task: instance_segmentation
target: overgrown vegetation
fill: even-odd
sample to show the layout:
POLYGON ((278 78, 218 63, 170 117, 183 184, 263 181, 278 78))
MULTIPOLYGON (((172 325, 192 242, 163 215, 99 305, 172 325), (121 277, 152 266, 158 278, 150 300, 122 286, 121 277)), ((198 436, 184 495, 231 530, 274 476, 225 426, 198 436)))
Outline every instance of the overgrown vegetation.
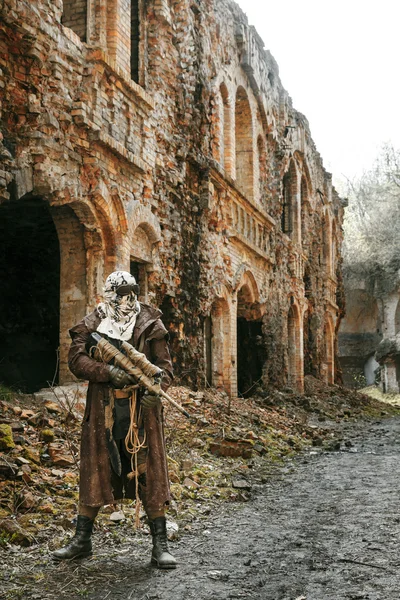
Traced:
POLYGON ((364 173, 358 180, 348 181, 348 189, 349 205, 345 215, 344 227, 345 237, 343 250, 344 254, 344 269, 346 277, 360 277, 373 282, 387 291, 394 288, 398 283, 398 272, 400 268, 400 238, 398 227, 400 220, 400 150, 389 144, 385 144, 382 148, 372 169, 364 173))

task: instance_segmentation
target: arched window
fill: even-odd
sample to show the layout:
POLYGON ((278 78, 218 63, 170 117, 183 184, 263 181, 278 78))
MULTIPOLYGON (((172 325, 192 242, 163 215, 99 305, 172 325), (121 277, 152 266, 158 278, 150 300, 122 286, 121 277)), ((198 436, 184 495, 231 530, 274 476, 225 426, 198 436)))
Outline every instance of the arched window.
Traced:
POLYGON ((251 199, 254 197, 254 175, 253 152, 253 136, 252 117, 250 105, 247 94, 243 87, 239 87, 236 94, 235 113, 235 135, 236 157, 236 178, 237 186, 244 195, 251 199))
POLYGON ((140 18, 140 0, 131 0, 131 52, 130 60, 131 72, 131 77, 134 82, 139 83, 139 79, 140 75, 139 71, 140 65, 140 25, 141 27, 140 18))
POLYGON ((307 237, 309 223, 308 222, 308 210, 309 200, 308 187, 307 182, 305 177, 303 176, 301 180, 301 201, 300 199, 301 207, 301 241, 304 248, 307 244, 307 237))
POLYGON ((87 42, 87 0, 63 0, 63 11, 61 19, 61 23, 65 26, 73 30, 76 35, 78 35, 82 42, 87 42))
POLYGON ((141 223, 134 231, 132 236, 130 262, 130 272, 133 274, 140 286, 140 300, 144 302, 148 301, 149 284, 148 273, 152 271, 154 242, 156 241, 157 235, 149 223, 141 223))
POLYGON ((328 214, 324 214, 322 221, 322 236, 323 258, 325 269, 330 276, 332 272, 332 229, 331 222, 329 218, 328 214))
POLYGON ((225 84, 221 84, 220 91, 222 102, 222 121, 223 125, 222 134, 222 158, 221 163, 228 175, 232 175, 232 124, 231 107, 229 101, 229 96, 227 88, 225 84))
POLYGON ((334 278, 336 273, 336 262, 337 242, 336 227, 336 223, 334 220, 332 223, 331 245, 331 257, 330 272, 332 277, 334 278))
POLYGON ((281 228, 283 233, 290 235, 293 229, 292 216, 292 204, 291 189, 290 176, 288 173, 284 176, 283 183, 283 204, 281 218, 281 228))
POLYGON ((283 181, 283 201, 281 217, 281 225, 282 231, 291 237, 294 241, 299 242, 298 211, 298 207, 297 186, 298 188, 296 168, 292 160, 288 171, 285 175, 283 181))
POLYGON ((227 175, 232 176, 232 121, 231 108, 228 90, 224 82, 222 83, 215 98, 217 106, 217 121, 214 127, 215 132, 213 142, 213 156, 219 163, 227 175))
POLYGON ((257 140, 257 144, 258 164, 257 162, 258 170, 258 191, 260 203, 261 202, 265 204, 266 200, 266 196, 267 182, 266 180, 267 174, 266 154, 264 141, 261 135, 259 135, 257 140))
POLYGON ((105 18, 107 49, 110 58, 115 61, 116 65, 131 76, 131 79, 137 83, 141 83, 144 71, 142 63, 142 32, 143 28, 142 17, 142 0, 107 0, 97 3, 105 6, 99 12, 106 11, 105 18))

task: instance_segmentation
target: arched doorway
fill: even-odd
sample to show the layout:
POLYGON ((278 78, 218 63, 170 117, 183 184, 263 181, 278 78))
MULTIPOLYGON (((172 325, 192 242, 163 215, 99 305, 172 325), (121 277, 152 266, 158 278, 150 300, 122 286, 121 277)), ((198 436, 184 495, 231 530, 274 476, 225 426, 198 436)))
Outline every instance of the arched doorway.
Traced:
POLYGON ((130 260, 130 271, 140 285, 140 300, 144 302, 148 302, 149 282, 148 274, 153 268, 153 247, 158 239, 156 234, 150 225, 146 223, 143 223, 134 230, 132 237, 130 260))
POLYGON ((225 298, 217 298, 213 303, 211 309, 211 316, 205 319, 204 326, 205 354, 205 360, 206 382, 215 387, 224 389, 229 395, 231 391, 231 368, 230 345, 231 338, 230 315, 229 304, 225 298))
POLYGON ((309 208, 309 198, 307 181, 304 175, 301 179, 301 198, 300 202, 301 210, 301 241, 304 252, 307 249, 308 245, 307 235, 310 230, 310 225, 308 220, 310 211, 309 208))
POLYGON ((299 238, 301 234, 299 230, 299 223, 298 190, 298 179, 296 166, 294 160, 291 160, 288 171, 285 173, 282 184, 283 190, 283 201, 281 217, 281 230, 289 236, 294 242, 299 243, 299 238))
POLYGON ((58 236, 48 205, 39 198, 26 198, 5 203, 0 206, 0 267, 1 281, 0 308, 0 382, 15 389, 31 393, 47 385, 47 382, 57 381, 59 334, 60 274, 60 252, 58 236))
POLYGON ((244 397, 250 397, 254 392, 257 384, 261 383, 262 378, 263 366, 265 362, 265 351, 262 334, 262 323, 259 306, 255 304, 253 295, 248 284, 244 284, 240 289, 237 296, 237 370, 238 394, 244 397))

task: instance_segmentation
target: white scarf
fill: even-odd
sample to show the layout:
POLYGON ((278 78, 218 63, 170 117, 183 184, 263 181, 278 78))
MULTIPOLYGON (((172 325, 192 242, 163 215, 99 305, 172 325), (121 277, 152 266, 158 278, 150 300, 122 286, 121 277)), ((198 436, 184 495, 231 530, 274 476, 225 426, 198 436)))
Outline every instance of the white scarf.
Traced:
POLYGON ((136 285, 136 280, 130 273, 123 271, 117 271, 110 274, 105 282, 104 291, 104 302, 100 303, 97 308, 101 321, 97 329, 98 332, 106 335, 111 338, 125 341, 129 341, 132 337, 137 317, 140 311, 140 306, 136 294, 132 291, 126 295, 118 295, 116 292, 119 286, 136 285))

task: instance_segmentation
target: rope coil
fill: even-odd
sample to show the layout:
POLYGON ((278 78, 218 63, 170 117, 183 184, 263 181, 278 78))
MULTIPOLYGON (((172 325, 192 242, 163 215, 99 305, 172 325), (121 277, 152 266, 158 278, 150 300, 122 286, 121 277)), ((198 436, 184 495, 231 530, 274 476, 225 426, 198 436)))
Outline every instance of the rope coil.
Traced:
POLYGON ((140 425, 143 419, 142 408, 137 411, 137 389, 133 389, 130 398, 130 424, 128 432, 125 439, 125 444, 127 451, 131 456, 131 473, 129 473, 128 478, 129 479, 135 478, 135 494, 136 498, 135 515, 135 525, 137 529, 140 524, 140 510, 141 500, 139 494, 139 481, 138 454, 141 449, 147 448, 146 443, 146 432, 144 432, 143 441, 140 440, 139 431, 140 425))

